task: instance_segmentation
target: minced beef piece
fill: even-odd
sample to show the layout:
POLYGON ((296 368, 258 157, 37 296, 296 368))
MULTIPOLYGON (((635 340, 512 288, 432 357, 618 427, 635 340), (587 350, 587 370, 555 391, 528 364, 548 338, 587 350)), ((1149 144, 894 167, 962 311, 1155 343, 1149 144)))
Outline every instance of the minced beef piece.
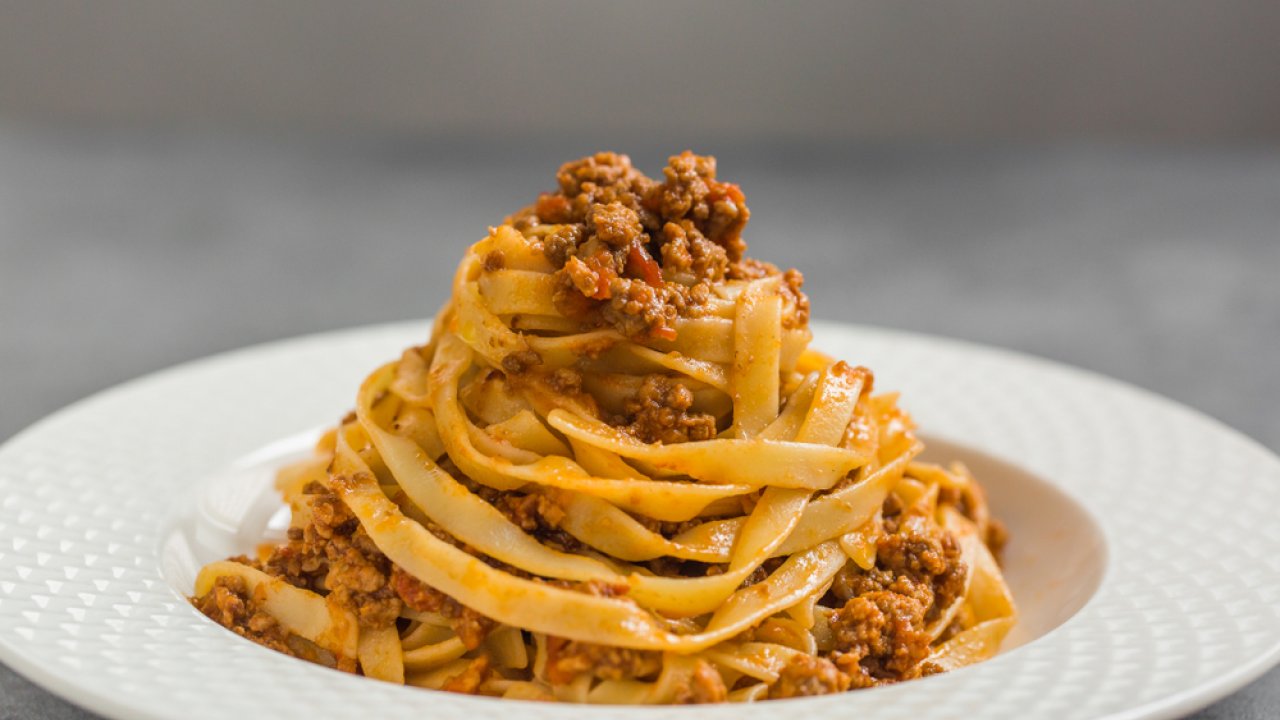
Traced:
POLYGON ((263 564, 263 570, 296 586, 331 595, 340 606, 352 611, 364 627, 387 627, 399 617, 401 603, 388 583, 392 563, 377 548, 351 512, 338 496, 319 483, 310 483, 303 491, 304 502, 308 504, 310 520, 305 527, 290 529, 287 543, 275 549, 263 564))
POLYGON ((625 401, 625 415, 617 424, 627 432, 643 442, 665 444, 714 439, 717 431, 715 417, 706 413, 689 412, 694 400, 692 392, 683 384, 666 375, 652 374, 645 377, 637 393, 625 401))
POLYGON ((555 546, 564 551, 573 551, 582 547, 580 542, 561 528, 561 523, 565 516, 565 509, 546 494, 537 492, 526 493, 495 491, 491 491, 481 494, 514 524, 543 542, 555 546))
POLYGON ((338 604, 355 613, 363 627, 387 627, 399 617, 401 603, 387 583, 392 564, 378 549, 357 521, 353 532, 344 532, 356 520, 344 503, 333 494, 320 495, 312 504, 313 526, 321 536, 327 528, 331 531, 325 550, 330 567, 324 583, 338 604), (324 522, 333 523, 327 527, 324 522))
MULTIPOLYGON (((327 582, 332 590, 330 596, 335 598, 339 604, 352 610, 356 615, 362 626, 374 628, 391 626, 399 616, 402 604, 388 583, 388 574, 390 563, 383 555, 371 555, 367 550, 354 544, 344 550, 342 557, 331 561, 330 573, 327 582)), ((371 544, 365 535, 362 540, 371 544)))
POLYGON ((674 321, 695 297, 704 300, 709 296, 706 292, 694 293, 683 285, 663 282, 660 268, 637 239, 626 249, 610 250, 593 237, 570 257, 559 272, 553 300, 559 313, 585 324, 609 326, 631 338, 646 337, 674 339, 674 321))
POLYGON ((802 290, 804 279, 801 272, 793 268, 784 272, 781 290, 784 300, 789 298, 794 308, 793 313, 783 313, 782 323, 783 327, 788 329, 804 327, 808 324, 810 313, 810 302, 806 294, 802 290))
POLYGON ((391 584, 397 596, 411 609, 421 612, 431 612, 439 614, 450 620, 453 629, 468 650, 476 649, 497 625, 495 621, 460 603, 451 597, 429 586, 396 566, 392 567, 391 584))
POLYGON ((867 593, 851 599, 830 617, 838 658, 837 664, 851 677, 853 684, 864 686, 874 681, 897 681, 917 676, 919 663, 928 655, 931 638, 925 630, 924 605, 914 598, 891 591, 880 591, 867 593))
POLYGON ((877 545, 877 565, 900 576, 905 576, 922 585, 927 584, 932 592, 932 603, 927 605, 926 619, 931 621, 963 594, 967 569, 960 557, 960 550, 953 535, 936 525, 928 518, 917 515, 910 515, 899 522, 897 531, 881 538, 877 545))
POLYGON ((770 699, 820 695, 844 691, 850 688, 850 677, 839 670, 833 662, 824 658, 807 655, 797 655, 783 667, 776 682, 771 686, 768 695, 770 699))
POLYGON ((513 352, 505 356, 502 361, 502 367, 509 375, 518 375, 524 373, 529 369, 542 363, 542 358, 536 351, 529 349, 513 352))
POLYGON ((645 234, 636 212, 618 202, 606 204, 595 204, 590 207, 586 218, 590 234, 612 248, 628 248, 634 242, 641 239, 645 234))
POLYGON ((703 704, 723 702, 727 701, 728 689, 725 685, 722 677, 711 664, 704 660, 699 660, 696 664, 693 672, 687 684, 682 685, 676 689, 674 701, 679 704, 703 704))
POLYGON ((566 224, 560 226, 550 234, 543 238, 543 255, 557 268, 562 268, 574 253, 581 242, 585 233, 585 226, 577 224, 566 224))
POLYGON ((662 287, 656 288, 646 283, 630 280, 617 279, 612 282, 608 303, 600 308, 600 318, 628 337, 634 338, 647 336, 672 341, 675 337, 674 324, 684 303, 683 293, 670 288, 662 287))
POLYGON ((636 679, 657 674, 661 669, 661 652, 607 646, 571 640, 556 636, 547 636, 546 679, 553 685, 568 684, 583 673, 591 673, 595 678, 613 680, 636 679))
POLYGON ((500 250, 495 249, 487 253, 483 259, 482 267, 485 272, 493 272, 505 268, 505 254, 500 250))
POLYGON ((532 493, 522 494, 511 492, 505 492, 498 495, 494 503, 514 524, 529 532, 534 532, 543 528, 557 529, 565 516, 565 510, 542 493, 532 493))
POLYGON ((753 258, 743 258, 742 260, 730 263, 727 277, 732 280, 748 280, 759 279, 776 275, 781 272, 777 266, 771 263, 753 258))
POLYGON ((723 247, 708 240, 691 221, 667 222, 662 229, 661 257, 664 274, 674 278, 685 280, 685 284, 693 285, 699 282, 720 282, 725 278, 729 265, 727 253, 723 247))
POLYGON ((938 494, 938 504, 952 507, 966 518, 976 523, 981 530, 985 524, 985 531, 982 538, 998 564, 1002 564, 1002 553, 1008 538, 1007 528, 1000 520, 990 517, 988 513, 979 511, 985 504, 985 494, 980 486, 975 484, 965 487, 941 487, 938 494))
POLYGON ((451 474, 466 488, 499 511, 521 529, 545 543, 556 544, 561 550, 574 551, 582 547, 580 542, 561 528, 561 524, 564 519, 564 508, 553 496, 543 492, 502 491, 476 482, 459 471, 451 470, 451 474))
POLYGON ((563 165, 557 173, 559 193, 545 196, 534 206, 540 221, 546 223, 584 223, 591 205, 617 202, 634 211, 644 227, 651 232, 659 226, 657 216, 645 205, 644 200, 651 192, 656 183, 634 168, 628 156, 610 152, 602 152, 563 165))
POLYGON ((850 562, 837 574, 831 589, 832 594, 843 601, 868 593, 884 590, 911 597, 924 607, 926 621, 934 620, 963 594, 967 568, 961 560, 959 548, 953 536, 922 515, 901 512, 891 501, 886 501, 885 535, 877 542, 876 566, 867 572, 850 562))
POLYGON ((740 235, 750 216, 744 197, 736 185, 716 181, 716 163, 713 157, 696 155, 686 150, 679 155, 671 157, 664 171, 665 183, 651 189, 646 203, 651 207, 655 207, 663 219, 669 221, 690 219, 706 237, 725 248, 731 262, 741 259, 746 247, 740 235))
POLYGON ((257 643, 286 654, 295 655, 288 643, 289 633, 283 629, 275 618, 260 609, 253 600, 244 580, 239 577, 218 577, 209 592, 192 600, 196 608, 205 615, 219 624, 257 643))
POLYGON ((560 396, 576 396, 582 392, 583 382, 583 376, 580 371, 570 368, 559 368, 553 372, 548 380, 549 387, 560 396))
MULTIPOLYGON (((518 228, 529 229, 546 223, 557 226, 540 235, 543 253, 558 271, 554 301, 558 312, 588 328, 611 327, 630 338, 674 339, 676 318, 696 315, 711 296, 710 285, 728 278, 743 279, 782 274, 775 266, 746 259, 741 233, 751 215, 739 187, 716 179, 715 159, 686 152, 670 158, 661 184, 636 171, 626 156, 604 152, 563 165, 557 175, 559 191, 542 195, 532 206, 507 219, 518 228)), ((800 290, 800 275, 794 272, 783 284, 795 310, 786 317, 787 328, 802 325, 808 321, 808 301, 800 290)))
POLYGON ((314 528, 309 534, 307 528, 299 527, 290 527, 287 532, 287 541, 285 545, 274 548, 262 567, 265 572, 283 579, 292 585, 317 592, 325 591, 324 580, 328 572, 328 562, 323 542, 316 543, 314 528))
POLYGON ((880 567, 875 567, 865 571, 850 561, 837 573, 830 590, 832 595, 841 602, 872 592, 889 591, 913 598, 927 607, 933 603, 933 593, 929 584, 917 582, 911 578, 880 567))
POLYGON ((898 523, 897 530, 880 538, 877 545, 878 557, 886 568, 915 576, 940 575, 947 572, 949 556, 959 556, 953 537, 922 515, 912 515, 898 523))
POLYGON ((447 679, 440 689, 444 691, 467 694, 478 694, 480 687, 493 673, 488 655, 481 655, 469 663, 467 667, 460 673, 447 679))
MULTIPOLYGON (((561 271, 559 287, 563 292, 552 298, 559 301, 558 307, 562 313, 568 314, 567 306, 560 306, 568 301, 562 295, 574 291, 583 297, 598 300, 609 300, 612 296, 614 283, 617 279, 617 272, 609 253, 602 251, 583 257, 577 256, 570 257, 561 271)), ((576 305, 571 309, 576 310, 576 305)))

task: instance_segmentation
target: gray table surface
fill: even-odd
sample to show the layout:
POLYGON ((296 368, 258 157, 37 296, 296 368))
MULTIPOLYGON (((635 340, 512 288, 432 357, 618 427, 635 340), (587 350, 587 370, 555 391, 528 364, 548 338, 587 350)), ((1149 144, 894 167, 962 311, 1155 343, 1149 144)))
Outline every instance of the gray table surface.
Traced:
MULTIPOLYGON (((431 314, 445 297, 456 256, 489 225, 551 185, 557 162, 599 148, 626 150, 651 174, 683 146, 623 138, 446 140, 269 136, 187 131, 116 132, 0 126, 0 439, 61 406, 121 381, 203 355, 285 336, 431 314)), ((817 317, 916 330, 1013 348, 1096 370, 1166 395, 1221 419, 1276 450, 1280 444, 1280 185, 1280 147, 1187 148, 1078 145, 1050 147, 835 147, 711 141, 693 147, 720 156, 721 176, 742 183, 754 214, 747 235, 755 255, 802 268, 817 317)), ((93 717, 0 667, 0 720, 93 717)), ((1280 671, 1276 671, 1194 716, 1198 720, 1280 718, 1280 671)))

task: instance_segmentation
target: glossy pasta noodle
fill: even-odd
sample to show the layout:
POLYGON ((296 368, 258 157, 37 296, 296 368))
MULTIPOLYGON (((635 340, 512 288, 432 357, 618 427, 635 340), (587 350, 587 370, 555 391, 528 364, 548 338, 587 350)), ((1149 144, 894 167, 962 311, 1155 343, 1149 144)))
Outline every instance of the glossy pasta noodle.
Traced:
POLYGON ((660 183, 637 172, 625 157, 604 152, 561 167, 557 192, 547 193, 467 250, 427 344, 373 371, 358 390, 354 411, 320 441, 313 457, 281 470, 277 484, 293 512, 288 543, 203 568, 192 601, 212 619, 255 641, 294 656, 390 682, 500 697, 602 703, 657 703, 747 701, 835 692, 910 679, 980 661, 994 654, 1015 619, 1014 605, 996 560, 1004 531, 988 514, 982 489, 962 466, 941 467, 916 461, 922 446, 894 394, 875 394, 872 372, 809 350, 808 305, 798 273, 746 258, 741 233, 749 215, 741 190, 716 178, 714 160, 685 153, 672 158, 660 183))

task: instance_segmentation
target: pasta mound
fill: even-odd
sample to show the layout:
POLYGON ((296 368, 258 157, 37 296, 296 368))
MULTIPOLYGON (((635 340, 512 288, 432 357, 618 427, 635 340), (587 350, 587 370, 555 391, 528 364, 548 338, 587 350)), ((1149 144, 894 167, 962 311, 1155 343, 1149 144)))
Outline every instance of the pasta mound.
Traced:
POLYGON ((810 350, 809 307, 800 273, 748 258, 742 233, 751 215, 740 188, 717 179, 715 159, 686 153, 671 157, 660 181, 643 176, 622 154, 602 153, 563 165, 556 185, 467 250, 427 343, 372 372, 357 393, 355 410, 321 438, 312 457, 282 469, 277 485, 293 512, 287 543, 204 567, 192 601, 204 614, 246 638, 296 657, 389 682, 496 697, 600 703, 690 703, 764 700, 864 688, 942 672, 991 657, 1016 618, 997 560, 1005 531, 989 514, 982 488, 962 465, 938 466, 916 460, 923 447, 894 393, 875 394, 873 372, 810 350))

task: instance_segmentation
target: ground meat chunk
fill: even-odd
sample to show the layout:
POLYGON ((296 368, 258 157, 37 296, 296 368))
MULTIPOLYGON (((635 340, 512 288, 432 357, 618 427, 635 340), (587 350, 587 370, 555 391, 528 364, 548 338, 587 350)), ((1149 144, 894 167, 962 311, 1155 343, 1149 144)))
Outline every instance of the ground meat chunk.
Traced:
POLYGON ((664 271, 674 279, 684 279, 688 285, 699 281, 718 282, 724 280, 729 264, 728 257, 724 248, 708 240, 691 221, 667 222, 662 231, 663 242, 661 250, 664 271))
POLYGON ((553 303, 557 311, 567 318, 580 322, 584 328, 593 327, 600 321, 599 314, 600 303, 584 292, 584 288, 590 288, 591 284, 600 281, 597 273, 573 256, 555 276, 555 286, 553 290, 553 303), (591 276, 586 275, 587 271, 592 272, 591 276))
POLYGON ((884 536, 877 544, 877 565, 899 576, 905 576, 920 584, 928 586, 932 594, 932 603, 927 605, 926 620, 933 620, 963 594, 967 568, 961 560, 959 547, 953 535, 936 525, 928 518, 913 514, 899 522, 898 531, 884 536))
POLYGON ((588 211, 587 222, 593 236, 612 248, 626 248, 644 236, 644 231, 635 211, 615 201, 606 205, 598 204, 592 205, 588 211))
POLYGON ((502 361, 503 369, 509 374, 518 375, 524 373, 529 369, 542 363, 542 358, 535 350, 522 350, 511 353, 505 356, 502 361))
POLYGON ((585 227, 580 224, 567 224, 559 226, 543 239, 543 255, 557 268, 563 268, 570 257, 574 255, 585 234, 585 227))
POLYGON ((526 233, 540 226, 540 222, 534 204, 523 208, 507 217, 503 222, 512 226, 523 233, 526 233))
MULTIPOLYGON (((193 605, 207 616, 236 633, 258 644, 297 658, 346 672, 357 672, 358 666, 356 658, 336 656, 331 652, 302 637, 289 632, 271 615, 259 607, 243 579, 238 577, 221 577, 216 579, 213 588, 203 596, 192 598, 193 605)), ((239 557, 231 560, 253 565, 247 558, 239 557)))
POLYGON ((681 704, 701 704, 726 702, 728 691, 720 674, 713 665, 704 660, 699 660, 696 665, 687 685, 677 688, 675 695, 675 702, 681 704))
POLYGON ((589 186, 604 187, 627 186, 633 183, 639 174, 633 167, 629 156, 611 152, 601 152, 562 165, 556 176, 560 191, 567 197, 575 197, 589 191, 589 186))
POLYGON ((616 203, 591 206, 586 241, 574 248, 558 272, 554 302, 560 313, 589 325, 593 322, 615 328, 629 337, 648 336, 674 338, 673 324, 680 311, 688 305, 690 296, 687 288, 678 284, 664 284, 661 269, 646 248, 649 236, 643 233, 634 212, 616 203))
POLYGON ((778 679, 769 689, 769 699, 829 694, 846 690, 850 687, 850 678, 838 669, 834 663, 824 658, 807 655, 797 655, 781 671, 778 679))
POLYGON ((527 530, 533 531, 543 528, 558 528, 565 517, 565 510, 542 493, 531 493, 523 495, 508 493, 503 495, 499 507, 510 510, 509 517, 518 525, 527 530))
POLYGON ((910 597, 927 606, 933 602, 932 588, 927 584, 917 582, 908 577, 898 575, 881 567, 877 567, 864 571, 851 561, 837 573, 831 588, 831 593, 842 602, 868 593, 880 591, 890 591, 910 597))
MULTIPOLYGON (((677 317, 697 316, 711 296, 709 286, 727 278, 746 279, 782 274, 775 266, 747 260, 741 233, 750 215, 740 188, 716 179, 715 159, 686 152, 670 158, 661 184, 636 171, 626 156, 604 152, 563 165, 557 175, 558 192, 541 195, 534 205, 508 219, 518 227, 529 229, 548 223, 556 226, 539 232, 543 253, 558 271, 554 300, 559 313, 582 324, 583 328, 612 327, 631 339, 651 338, 673 340, 677 317)), ((791 299, 785 321, 790 329, 808 322, 808 301, 800 290, 800 274, 787 277, 783 291, 791 299)))
POLYGON ((582 392, 583 378, 581 371, 571 368, 558 368, 551 375, 548 381, 549 386, 558 394, 564 396, 573 396, 582 392))
MULTIPOLYGON (((608 300, 616 293, 615 285, 619 280, 616 264, 610 254, 604 251, 599 251, 583 258, 578 256, 570 257, 560 272, 560 285, 567 290, 571 289, 584 298, 595 300, 608 300)), ((563 308, 562 313, 568 314, 563 308)))
POLYGON ((576 550, 581 547, 581 543, 562 529, 561 524, 565 516, 565 509, 548 495, 540 492, 523 493, 492 491, 483 495, 514 524, 542 541, 567 551, 576 550))
POLYGON ((328 572, 328 563, 323 544, 319 544, 308 538, 307 528, 291 527, 287 532, 287 541, 285 545, 274 548, 262 566, 264 571, 274 576, 279 577, 296 586, 318 592, 324 589, 324 579, 328 572))
POLYGON ((584 673, 590 673, 595 678, 613 680, 634 679, 654 675, 661 670, 661 656, 660 652, 606 646, 571 640, 556 636, 547 636, 546 679, 553 685, 567 684, 584 673))
POLYGON ((781 289, 784 300, 789 300, 788 305, 790 312, 784 312, 782 323, 785 328, 797 328, 807 326, 810 315, 810 302, 807 296, 802 290, 804 278, 801 272, 793 268, 784 272, 781 289))
POLYGON ((330 553, 330 571, 326 581, 332 598, 355 613, 361 625, 365 627, 386 627, 392 625, 399 616, 403 604, 388 583, 391 562, 378 551, 366 534, 361 530, 351 543, 340 550, 336 549, 330 553))
POLYGON ((690 412, 694 400, 692 392, 683 384, 666 375, 652 374, 645 377, 637 393, 625 401, 625 415, 616 424, 641 441, 648 443, 677 443, 689 441, 708 440, 716 436, 716 422, 714 417, 706 413, 690 412))
POLYGON ((446 680, 441 689, 450 692, 469 694, 478 694, 480 687, 492 674, 491 663, 487 655, 481 655, 473 660, 462 672, 446 680))
POLYGON ((483 270, 486 272, 494 272, 503 269, 506 261, 504 253, 500 250, 495 249, 487 253, 483 259, 483 270))
POLYGON ((845 601, 864 594, 883 590, 910 597, 925 608, 925 621, 933 621, 963 594, 967 568, 961 560, 959 547, 953 536, 922 515, 908 513, 888 516, 885 522, 886 533, 877 543, 876 566, 867 572, 850 562, 836 576, 831 591, 839 599, 845 601))
POLYGON ((671 340, 675 337, 674 323, 683 304, 682 293, 669 288, 656 288, 644 282, 619 278, 612 281, 609 302, 600 309, 600 318, 627 336, 632 338, 648 336, 671 340))
POLYGON ((304 531, 313 529, 316 543, 322 544, 329 568, 324 584, 339 605, 355 613, 361 624, 367 627, 386 627, 393 623, 399 615, 402 604, 388 585, 391 563, 377 548, 346 505, 332 492, 322 489, 311 495, 311 524, 304 531))
POLYGON ((696 155, 687 151, 670 158, 664 171, 665 183, 650 190, 648 205, 657 207, 661 217, 667 221, 689 219, 710 239, 725 248, 730 261, 740 260, 746 248, 739 235, 750 215, 741 191, 734 185, 718 182, 716 178, 716 163, 713 157, 696 155))
POLYGON ((362 625, 368 627, 387 627, 400 615, 401 603, 388 583, 392 564, 377 548, 351 512, 337 495, 319 483, 311 483, 303 491, 303 502, 307 503, 309 522, 304 526, 289 529, 288 543, 275 549, 262 565, 264 571, 299 587, 331 595, 338 604, 354 613, 362 625))
POLYGON ((431 612, 438 613, 450 620, 453 629, 468 650, 476 649, 497 625, 495 621, 460 603, 451 597, 432 588, 415 577, 405 572, 397 566, 393 566, 390 582, 397 597, 409 608, 421 612, 431 612))
POLYGON ((243 579, 238 577, 218 577, 209 592, 192 600, 198 610, 219 624, 257 643, 286 654, 294 655, 288 644, 288 634, 274 618, 259 608, 253 600, 243 579))
POLYGON ((773 276, 780 272, 777 266, 771 263, 751 258, 743 258, 742 260, 730 263, 727 278, 734 280, 750 280, 773 276))
POLYGON ((604 152, 562 165, 557 175, 559 194, 544 197, 560 198, 560 201, 539 201, 538 216, 543 222, 566 223, 583 223, 592 204, 618 203, 634 211, 644 227, 650 231, 658 227, 657 217, 642 202, 655 183, 633 167, 628 156, 609 152, 604 152))
POLYGON ((680 218, 689 217, 705 220, 710 214, 710 207, 707 201, 710 191, 707 181, 714 181, 716 170, 715 158, 708 156, 697 156, 687 151, 679 155, 670 157, 667 166, 663 171, 666 181, 661 187, 659 196, 661 213, 664 218, 680 218))
POLYGON ((878 591, 864 594, 851 599, 839 610, 832 615, 831 623, 836 649, 842 655, 839 665, 860 687, 871 683, 867 681, 896 681, 915 677, 918 673, 918 665, 928 655, 931 638, 925 630, 924 606, 915 598, 889 591, 878 591))
POLYGON ((948 568, 948 550, 956 546, 950 534, 942 531, 922 516, 915 516, 899 524, 898 531, 884 535, 878 542, 877 550, 879 561, 886 569, 918 577, 927 575, 932 576, 943 574, 948 568))

